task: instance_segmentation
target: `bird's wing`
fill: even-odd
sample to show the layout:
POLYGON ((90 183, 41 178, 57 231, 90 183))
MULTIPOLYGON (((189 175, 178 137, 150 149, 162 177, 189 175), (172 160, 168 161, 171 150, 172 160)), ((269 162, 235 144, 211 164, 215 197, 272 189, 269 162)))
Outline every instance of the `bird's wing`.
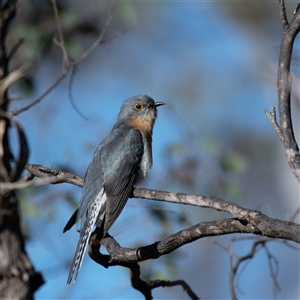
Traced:
POLYGON ((88 216, 92 204, 95 200, 102 192, 103 185, 102 176, 102 171, 103 167, 101 163, 101 150, 103 146, 103 141, 96 150, 86 172, 83 188, 76 221, 77 226, 77 230, 80 231, 84 224, 85 220, 88 216))
POLYGON ((121 129, 122 135, 116 135, 116 139, 108 142, 105 148, 105 153, 100 157, 104 160, 102 162, 104 171, 103 180, 104 190, 107 197, 103 235, 105 235, 122 211, 136 183, 140 166, 142 159, 144 147, 142 134, 137 130, 130 127, 121 129))
MULTIPOLYGON (((103 204, 106 203, 106 210, 104 228, 103 234, 105 235, 119 215, 124 207, 136 181, 138 175, 139 165, 141 162, 143 154, 143 138, 141 134, 138 130, 131 128, 124 124, 122 127, 115 128, 99 146, 96 151, 86 173, 81 200, 78 208, 76 224, 80 232, 80 237, 71 267, 67 283, 70 284, 75 273, 75 281, 80 270, 87 244, 100 212, 104 208, 103 204)), ((67 224, 65 228, 69 229, 75 218, 76 211, 67 224)))
POLYGON ((79 206, 77 206, 76 210, 75 210, 65 226, 63 230, 63 234, 64 233, 73 227, 73 226, 76 222, 78 211, 79 206))
POLYGON ((93 200, 96 199, 97 195, 101 192, 102 187, 101 168, 101 164, 100 157, 101 153, 102 143, 101 143, 95 152, 92 160, 86 172, 85 177, 84 183, 82 191, 81 199, 76 209, 63 229, 63 233, 72 228, 75 223, 77 223, 77 230, 80 231, 85 221, 87 213, 88 208, 93 200))

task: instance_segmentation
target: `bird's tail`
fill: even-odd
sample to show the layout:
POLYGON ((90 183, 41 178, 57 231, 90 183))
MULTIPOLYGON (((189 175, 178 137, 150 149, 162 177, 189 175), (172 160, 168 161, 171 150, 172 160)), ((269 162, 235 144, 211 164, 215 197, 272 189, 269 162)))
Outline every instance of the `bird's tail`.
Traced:
MULTIPOLYGON (((93 229, 97 219, 98 218, 102 203, 99 201, 98 196, 93 202, 89 210, 82 229, 80 231, 80 236, 74 256, 70 270, 67 282, 68 286, 70 284, 75 273, 74 284, 76 280, 81 267, 86 250, 87 245, 91 235, 93 229)), ((103 195, 103 191, 101 197, 101 199, 103 195)))
POLYGON ((85 229, 80 232, 80 237, 72 263, 69 274, 67 282, 68 286, 70 284, 75 273, 74 284, 76 280, 81 267, 84 256, 86 249, 87 243, 90 237, 92 230, 93 229, 90 229, 90 233, 88 228, 85 229))

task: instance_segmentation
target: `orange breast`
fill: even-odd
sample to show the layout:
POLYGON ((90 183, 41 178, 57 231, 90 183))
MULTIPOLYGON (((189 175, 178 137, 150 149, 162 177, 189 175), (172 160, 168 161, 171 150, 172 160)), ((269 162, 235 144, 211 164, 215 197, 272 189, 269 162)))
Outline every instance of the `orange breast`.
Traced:
POLYGON ((137 117, 129 119, 128 123, 129 125, 134 127, 140 130, 144 136, 150 135, 152 134, 153 122, 153 121, 148 118, 144 118, 137 117))

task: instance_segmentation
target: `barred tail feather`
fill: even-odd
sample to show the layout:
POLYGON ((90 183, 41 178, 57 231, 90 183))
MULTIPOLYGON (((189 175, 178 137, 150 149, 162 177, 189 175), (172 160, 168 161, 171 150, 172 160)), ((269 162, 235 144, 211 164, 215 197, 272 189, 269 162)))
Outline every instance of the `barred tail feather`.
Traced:
POLYGON ((74 284, 76 280, 81 267, 84 256, 86 250, 87 242, 90 237, 92 230, 90 230, 90 234, 87 229, 82 231, 83 234, 81 234, 76 250, 72 263, 69 274, 67 282, 68 286, 70 284, 75 272, 74 284))
POLYGON ((81 268, 81 267, 86 250, 88 242, 90 238, 93 229, 100 212, 103 212, 103 205, 105 205, 106 197, 102 189, 100 193, 93 202, 89 208, 88 215, 80 232, 80 236, 74 256, 70 270, 67 282, 68 286, 70 284, 75 273, 74 284, 81 268))

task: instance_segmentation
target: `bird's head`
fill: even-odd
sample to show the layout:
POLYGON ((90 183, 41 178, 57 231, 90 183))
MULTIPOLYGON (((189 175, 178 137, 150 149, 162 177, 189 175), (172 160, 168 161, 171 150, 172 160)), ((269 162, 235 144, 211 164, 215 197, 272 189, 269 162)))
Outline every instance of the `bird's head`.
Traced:
POLYGON ((118 115, 118 121, 124 121, 130 125, 140 130, 142 133, 147 134, 152 133, 152 129, 157 115, 157 107, 166 104, 162 102, 156 102, 150 97, 146 95, 139 95, 126 99, 123 104, 118 115))
POLYGON ((157 115, 157 107, 166 104, 162 102, 156 102, 150 97, 146 95, 139 95, 127 99, 124 101, 119 113, 118 118, 119 119, 127 120, 133 117, 136 118, 148 118, 155 119, 157 115))

